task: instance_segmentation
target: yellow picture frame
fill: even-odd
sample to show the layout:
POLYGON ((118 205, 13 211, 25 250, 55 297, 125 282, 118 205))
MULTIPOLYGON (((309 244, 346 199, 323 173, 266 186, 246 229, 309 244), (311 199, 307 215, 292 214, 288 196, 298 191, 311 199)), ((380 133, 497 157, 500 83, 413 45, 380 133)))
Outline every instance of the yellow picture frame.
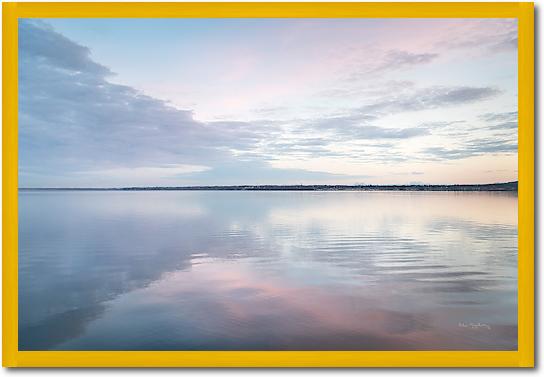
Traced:
POLYGON ((23 3, 3 2, 3 198, 3 353, 2 364, 6 367, 534 367, 534 6, 532 2, 506 3, 216 3, 23 3), (519 208, 518 217, 518 351, 18 351, 18 139, 18 78, 18 18, 48 18, 159 18, 228 18, 237 17, 264 18, 269 17, 356 18, 518 18, 518 108, 519 112, 518 145, 519 208))

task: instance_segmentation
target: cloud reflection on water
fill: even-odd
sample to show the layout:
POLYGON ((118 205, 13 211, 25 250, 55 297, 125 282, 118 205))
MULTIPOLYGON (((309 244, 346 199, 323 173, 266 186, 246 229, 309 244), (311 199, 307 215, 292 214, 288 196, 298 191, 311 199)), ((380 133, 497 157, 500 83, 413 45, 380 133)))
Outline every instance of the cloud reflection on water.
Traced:
POLYGON ((41 193, 20 193, 20 349, 511 349, 517 348, 517 297, 516 293, 517 239, 517 195, 483 193, 390 193, 324 192, 320 193, 168 192, 113 193, 73 192, 41 193), (459 323, 481 322, 489 325, 491 329, 460 327, 459 323))

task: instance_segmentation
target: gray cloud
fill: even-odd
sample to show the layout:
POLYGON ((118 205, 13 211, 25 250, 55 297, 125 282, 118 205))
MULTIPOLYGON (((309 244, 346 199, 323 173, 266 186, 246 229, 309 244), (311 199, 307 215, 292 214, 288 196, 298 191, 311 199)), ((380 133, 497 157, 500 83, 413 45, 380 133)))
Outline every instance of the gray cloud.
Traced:
MULTIPOLYGON (((406 139, 430 134, 428 127, 415 127, 403 128, 387 127, 389 128, 375 126, 371 124, 380 117, 370 114, 364 114, 357 110, 355 112, 345 115, 306 120, 297 125, 294 131, 299 135, 311 135, 317 133, 326 133, 328 142, 320 144, 326 144, 358 140, 400 139, 406 139)), ((298 139, 295 141, 289 141, 290 144, 304 145, 307 141, 303 139, 299 141, 298 139)))
POLYGON ((443 40, 439 42, 437 47, 468 49, 477 49, 485 53, 497 53, 502 51, 517 50, 518 38, 518 29, 516 20, 508 19, 501 19, 499 20, 485 20, 480 22, 483 28, 475 27, 463 34, 457 33, 453 33, 443 40), (488 27, 491 22, 491 29, 488 27))
POLYGON ((518 41, 517 30, 515 31, 510 32, 503 36, 503 38, 490 46, 490 50, 500 52, 500 51, 517 50, 518 45, 518 41))
POLYGON ((511 112, 490 113, 486 113, 479 116, 479 118, 485 121, 489 122, 504 121, 502 122, 513 121, 517 121, 518 115, 517 111, 513 111, 511 112))
POLYGON ((410 67, 429 63, 438 57, 439 55, 435 53, 415 53, 399 50, 391 50, 385 54, 381 62, 367 73, 375 73, 394 70, 404 69, 410 67))
POLYGON ((428 64, 440 56, 436 53, 419 53, 401 50, 390 50, 382 53, 378 52, 368 61, 361 61, 356 64, 360 65, 352 72, 346 76, 345 81, 350 82, 355 81, 372 79, 389 72, 402 70, 421 65, 428 64))
MULTIPOLYGON (((180 184, 185 177, 199 177, 203 179, 212 175, 219 177, 246 175, 253 178, 265 174, 271 176, 297 177, 301 180, 337 176, 324 173, 298 171, 280 172, 266 165, 270 157, 256 153, 256 149, 265 139, 276 137, 281 131, 277 122, 271 121, 245 122, 229 121, 201 122, 194 119, 191 111, 174 108, 166 102, 145 95, 131 87, 111 83, 106 79, 113 74, 108 68, 93 61, 88 48, 71 41, 42 22, 21 19, 19 23, 19 171, 21 186, 60 185, 78 185, 78 179, 90 175, 85 173, 125 171, 132 168, 131 176, 140 169, 149 167, 172 168, 172 173, 182 170, 191 171, 191 165, 210 168, 205 174, 189 173, 178 177, 180 184), (238 169, 236 163, 252 160, 251 171, 238 169)), ((311 153, 321 154, 327 152, 316 147, 311 153)))
POLYGON ((489 129, 496 130, 505 130, 516 129, 518 128, 518 124, 516 121, 512 121, 510 122, 505 122, 494 125, 489 127, 489 129))
POLYGON ((490 124, 486 129, 493 130, 510 130, 518 128, 518 114, 516 110, 511 112, 489 113, 480 115, 479 118, 484 121, 490 124))
POLYGON ((458 148, 430 147, 424 149, 423 153, 428 156, 438 160, 453 160, 466 158, 486 154, 506 154, 517 153, 517 143, 507 140, 497 140, 477 139, 466 143, 458 148))
POLYGON ((263 126, 238 122, 217 122, 205 123, 194 120, 191 111, 184 111, 171 107, 165 102, 142 94, 131 87, 109 83, 105 78, 111 74, 109 69, 92 61, 89 49, 74 43, 42 23, 32 21, 20 20, 20 61, 19 78, 20 128, 20 167, 25 174, 40 173, 45 174, 60 170, 67 173, 90 168, 117 166, 144 166, 183 162, 187 164, 210 164, 231 157, 230 149, 250 149, 260 139, 259 132, 263 132, 263 126))
POLYGON ((387 128, 372 126, 373 122, 386 115, 465 105, 489 99, 499 94, 500 90, 489 87, 449 87, 437 86, 403 91, 395 96, 385 95, 345 115, 308 120, 299 125, 299 132, 305 134, 309 132, 328 132, 333 140, 355 139, 404 139, 431 134, 431 130, 445 128, 465 121, 444 121, 430 122, 423 124, 418 127, 404 128, 391 127, 387 128))
POLYGON ((452 87, 437 86, 420 89, 407 93, 403 93, 393 98, 387 97, 374 103, 363 106, 360 111, 366 114, 387 113, 391 114, 396 113, 433 109, 467 104, 489 99, 496 96, 501 93, 498 89, 490 87, 466 87, 468 86, 452 87))
POLYGON ((60 34, 55 32, 49 25, 41 21, 37 20, 30 21, 26 20, 20 20, 19 37, 19 59, 32 59, 34 63, 47 66, 54 67, 58 70, 64 70, 71 71, 75 73, 83 73, 98 75, 99 77, 113 74, 108 68, 93 61, 89 58, 90 52, 89 48, 77 44, 60 34), (70 52, 66 54, 58 53, 62 51, 70 52))
POLYGON ((352 135, 360 139, 405 139, 414 137, 426 135, 431 134, 429 130, 425 128, 395 128, 389 129, 378 127, 368 126, 353 129, 352 135))

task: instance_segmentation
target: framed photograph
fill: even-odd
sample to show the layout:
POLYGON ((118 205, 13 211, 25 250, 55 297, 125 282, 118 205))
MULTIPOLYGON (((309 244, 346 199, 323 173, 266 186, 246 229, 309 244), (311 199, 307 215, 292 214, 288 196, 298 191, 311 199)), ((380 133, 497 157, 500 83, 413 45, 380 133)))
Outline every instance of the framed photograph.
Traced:
POLYGON ((533 2, 513 3, 3 3, 3 365, 9 367, 533 367, 534 342, 534 47, 533 2))

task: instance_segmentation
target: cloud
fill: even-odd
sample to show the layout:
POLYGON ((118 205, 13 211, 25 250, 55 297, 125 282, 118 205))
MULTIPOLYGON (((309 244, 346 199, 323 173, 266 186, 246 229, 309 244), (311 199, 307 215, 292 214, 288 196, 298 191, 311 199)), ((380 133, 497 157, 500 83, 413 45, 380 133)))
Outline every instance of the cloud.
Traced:
POLYGON ((493 122, 502 121, 506 122, 510 121, 514 121, 518 120, 518 112, 516 111, 507 111, 509 112, 497 113, 486 113, 479 116, 479 118, 486 121, 487 122, 493 122))
MULTIPOLYGON (((191 111, 174 108, 166 102, 145 95, 131 87, 111 83, 106 79, 114 74, 108 68, 93 61, 89 49, 70 40, 40 21, 20 20, 20 61, 19 79, 20 123, 20 168, 22 185, 38 184, 48 177, 59 176, 56 182, 68 184, 71 178, 82 182, 105 181, 97 176, 111 177, 112 182, 144 182, 143 175, 153 178, 188 176, 195 172, 182 168, 188 166, 205 166, 219 176, 221 171, 233 171, 231 162, 245 158, 260 160, 252 165, 257 174, 273 176, 273 169, 266 166, 265 162, 268 157, 254 152, 263 141, 272 137, 281 137, 281 130, 277 124, 265 121, 255 122, 224 121, 202 122, 195 120, 191 111)), ((384 129, 373 126, 352 128, 350 137, 364 139, 384 139, 406 138, 424 134, 426 130, 412 128, 404 129, 384 129)), ((279 150, 310 155, 336 155, 316 140, 299 139, 292 142, 290 146, 273 145, 279 150)), ((346 125, 351 122, 370 121, 374 117, 357 115, 357 119, 327 119, 320 121, 324 129, 346 125)), ((303 171, 281 173, 284 177, 303 176, 303 171)), ((316 177, 312 171, 310 179, 316 177)))
POLYGON ((488 122, 503 121, 517 121, 518 115, 517 111, 514 111, 510 112, 487 113, 480 115, 479 118, 483 120, 488 122))
POLYGON ((233 151, 251 149, 266 135, 273 134, 274 125, 238 122, 200 122, 194 119, 191 111, 174 108, 166 102, 145 95, 130 87, 111 83, 106 78, 113 74, 109 69, 92 61, 89 49, 71 41, 42 22, 26 20, 19 21, 19 97, 20 171, 23 185, 39 184, 49 176, 62 175, 61 182, 69 181, 71 175, 75 181, 82 179, 82 171, 111 173, 116 172, 129 178, 135 178, 144 172, 148 174, 160 172, 161 166, 170 166, 164 172, 184 173, 171 166, 209 166, 234 158, 233 151), (155 165, 159 170, 149 171, 155 165))
POLYGON ((428 122, 415 127, 402 128, 390 127, 379 127, 371 124, 384 116, 401 113, 437 109, 470 104, 490 99, 501 93, 498 89, 490 87, 471 87, 465 86, 455 87, 436 86, 423 88, 411 88, 396 95, 384 95, 363 106, 351 110, 348 114, 307 120, 299 124, 299 132, 303 134, 310 132, 328 132, 331 140, 356 139, 366 140, 371 139, 405 139, 432 134, 431 130, 460 123, 464 121, 444 121, 428 122))
POLYGON ((518 128, 518 124, 516 121, 512 121, 510 122, 505 122, 501 123, 488 127, 489 129, 496 130, 501 130, 516 129, 518 128))
POLYGON ((435 86, 419 89, 391 97, 386 97, 374 103, 363 106, 360 110, 364 114, 388 113, 390 114, 404 112, 417 111, 468 104, 493 98, 502 92, 496 88, 490 87, 477 87, 461 86, 457 87, 435 86))
POLYGON ((384 62, 381 67, 388 68, 395 68, 397 69, 415 65, 424 64, 428 63, 437 58, 440 55, 436 53, 414 53, 406 51, 393 50, 388 52, 385 56, 384 62))
POLYGON ((429 147, 424 149, 423 153, 428 156, 438 160, 455 160, 486 154, 508 154, 517 153, 518 143, 507 140, 498 140, 476 139, 478 140, 473 140, 457 148, 433 147, 429 147))
POLYGON ((348 76, 347 80, 356 80, 373 78, 377 75, 381 75, 388 72, 406 69, 417 66, 427 64, 439 57, 439 53, 433 53, 427 52, 423 53, 419 53, 402 50, 389 50, 385 52, 369 55, 365 54, 365 57, 363 61, 359 62, 359 68, 357 69, 348 76))
MULTIPOLYGON (((231 121, 202 122, 195 120, 191 111, 174 108, 166 102, 146 95, 128 86, 113 84, 106 79, 113 74, 108 68, 92 61, 89 49, 70 40, 40 21, 20 20, 19 118, 20 150, 19 173, 21 186, 90 186, 176 184, 207 182, 217 184, 228 183, 272 183, 274 178, 298 181, 325 179, 342 175, 290 169, 274 169, 267 164, 270 156, 257 152, 258 147, 266 140, 281 136, 281 128, 277 122, 264 120, 251 122, 231 121)), ((333 155, 315 140, 298 140, 297 150, 289 150, 294 154, 301 152, 310 155, 333 155)))
POLYGON ((472 48, 489 53, 494 53, 509 50, 517 50, 518 35, 517 20, 513 19, 502 19, 500 20, 485 20, 472 25, 468 25, 464 33, 455 33, 450 36, 449 40, 442 41, 445 47, 452 48, 472 48))
POLYGON ((510 130, 518 128, 518 114, 517 111, 507 112, 486 113, 479 116, 480 119, 490 124, 491 125, 486 128, 492 130, 510 130))
POLYGON ((70 71, 74 73, 82 73, 93 74, 99 76, 111 75, 112 73, 108 68, 93 61, 89 58, 90 54, 89 48, 80 45, 57 33, 47 24, 38 20, 23 20, 18 21, 20 22, 19 35, 19 58, 25 60, 29 59, 38 64, 54 67, 58 70, 63 70, 70 71), (70 52, 65 54, 58 52, 65 51, 70 52))
POLYGON ((384 139, 406 139, 430 134, 429 129, 417 127, 405 128, 387 128, 372 126, 363 126, 361 127, 355 127, 339 131, 345 134, 345 136, 363 140, 384 139))
POLYGON ((390 73, 434 63, 440 58, 444 62, 459 54, 469 54, 480 57, 505 52, 511 52, 517 50, 517 21, 513 19, 466 20, 458 19, 414 25, 419 20, 412 20, 407 23, 398 21, 388 30, 384 30, 384 39, 378 38, 370 38, 363 49, 352 48, 356 52, 351 56, 349 50, 345 52, 346 59, 351 63, 343 67, 345 72, 349 71, 345 76, 347 82, 357 81, 365 85, 370 80, 374 80, 390 73), (388 32, 394 33, 395 37, 387 38, 388 32), (401 34, 406 35, 406 39, 402 39, 401 34))
MULTIPOLYGON (((179 109, 167 102, 147 95, 127 85, 114 84, 110 80, 114 74, 109 68, 94 61, 90 49, 67 38, 39 20, 20 19, 19 24, 19 174, 21 186, 79 186, 107 185, 166 184, 241 184, 301 182, 367 177, 363 174, 346 175, 295 169, 281 169, 272 167, 270 162, 284 157, 308 159, 322 157, 333 159, 350 158, 368 162, 396 162, 409 160, 411 155, 400 152, 395 147, 404 140, 430 135, 455 122, 443 120, 404 127, 393 125, 381 127, 378 122, 388 115, 466 105, 490 99, 502 93, 499 89, 489 86, 435 86, 421 87, 410 81, 394 81, 383 87, 367 86, 361 101, 337 114, 317 115, 308 119, 264 119, 248 121, 225 120, 198 121, 190 109, 179 109), (354 144, 367 141, 365 146, 354 144)), ((492 145, 482 138, 457 150, 440 147, 428 147, 421 156, 428 159, 455 159, 486 153, 511 153, 517 146, 510 141, 492 145)), ((369 69, 382 72, 406 68, 436 61, 438 53, 420 53, 391 49, 369 69)), ((517 121, 517 113, 490 113, 482 115, 482 119, 498 129, 511 129, 517 121)), ((262 108, 261 117, 284 112, 284 106, 262 108)))

